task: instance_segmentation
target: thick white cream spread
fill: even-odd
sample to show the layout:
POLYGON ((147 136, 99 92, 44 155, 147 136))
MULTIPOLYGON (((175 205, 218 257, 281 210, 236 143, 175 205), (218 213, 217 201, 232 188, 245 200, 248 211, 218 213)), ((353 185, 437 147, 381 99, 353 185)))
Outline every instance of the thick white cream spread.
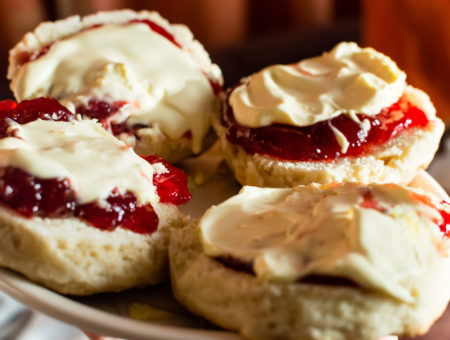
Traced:
MULTIPOLYGON (((320 56, 303 60, 295 64, 270 66, 252 75, 232 92, 228 100, 238 124, 253 127, 259 127, 277 123, 299 126, 308 126, 318 122, 325 121, 344 113, 356 117, 355 113, 362 113, 368 115, 377 115, 382 109, 396 103, 406 88, 406 76, 391 59, 371 48, 360 48, 356 43, 344 42, 320 56)), ((339 135, 338 131, 333 130, 343 152, 347 149, 345 140, 339 135)), ((368 129, 367 125, 360 125, 364 129, 368 129)))
POLYGON ((199 223, 199 230, 204 252, 211 257, 229 256, 253 264, 253 270, 259 279, 272 281, 293 282, 309 275, 319 275, 345 277, 369 289, 382 292, 406 302, 414 302, 420 287, 420 275, 437 263, 444 262, 450 265, 448 259, 449 241, 443 237, 436 222, 442 221, 442 216, 435 207, 440 205, 439 201, 429 201, 412 189, 392 184, 363 187, 353 183, 347 183, 342 185, 332 185, 327 188, 314 185, 283 189, 244 187, 239 194, 220 204, 209 209, 199 223))
POLYGON ((73 111, 77 105, 87 103, 89 99, 100 99, 108 102, 125 101, 129 103, 126 108, 113 117, 111 121, 119 123, 127 119, 130 125, 137 124, 156 125, 171 139, 181 138, 189 129, 192 134, 194 152, 200 152, 202 140, 209 128, 209 117, 216 104, 216 97, 207 78, 189 53, 176 46, 171 42, 142 23, 119 25, 107 25, 83 31, 63 40, 56 41, 45 55, 24 65, 17 74, 14 91, 18 101, 43 96, 53 96, 73 111))
POLYGON ((135 195, 139 204, 154 203, 159 201, 153 181, 153 173, 158 172, 165 172, 160 163, 154 167, 136 154, 129 146, 110 135, 98 124, 91 120, 64 122, 37 120, 26 124, 13 126, 15 137, 8 137, 0 140, 0 167, 13 166, 21 169, 37 177, 44 178, 64 177, 69 179, 80 203, 97 202, 102 205, 113 189, 117 188, 120 193, 131 192, 135 195))

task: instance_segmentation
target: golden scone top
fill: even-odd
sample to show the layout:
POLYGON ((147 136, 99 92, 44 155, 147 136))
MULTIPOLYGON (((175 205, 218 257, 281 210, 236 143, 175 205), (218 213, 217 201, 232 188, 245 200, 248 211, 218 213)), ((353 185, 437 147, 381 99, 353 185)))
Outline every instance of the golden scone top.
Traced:
POLYGON ((89 99, 95 98, 112 102, 116 100, 128 102, 126 115, 119 113, 112 117, 112 121, 120 123, 129 117, 127 124, 155 124, 171 139, 181 138, 187 131, 191 131, 193 140, 193 152, 200 152, 202 140, 209 128, 209 117, 216 104, 216 98, 208 79, 190 54, 142 23, 130 23, 117 25, 111 24, 85 30, 52 43, 47 53, 21 67, 16 76, 13 90, 18 101, 43 96, 53 96, 74 112, 76 105, 88 104, 89 99))
POLYGON ((344 42, 334 47, 331 51, 317 57, 306 59, 294 64, 270 66, 252 75, 232 92, 229 99, 235 118, 239 124, 254 127, 258 127, 278 123, 299 126, 306 126, 332 118, 342 113, 362 113, 368 115, 377 115, 383 108, 388 107, 398 101, 406 86, 406 76, 391 59, 371 48, 360 48, 356 43, 344 42))
POLYGON ((218 205, 209 209, 199 223, 199 230, 204 252, 211 257, 230 257, 252 264, 255 275, 260 279, 272 281, 293 282, 309 275, 319 275, 345 277, 369 289, 380 291, 406 302, 414 302, 420 289, 420 275, 430 267, 441 266, 447 270, 450 263, 448 252, 450 244, 448 239, 443 237, 439 225, 443 220, 442 209, 446 209, 439 201, 413 189, 393 184, 361 186, 354 183, 324 187, 315 184, 284 189, 244 187, 239 194, 218 205))
POLYGON ((154 203, 158 202, 159 198, 153 183, 153 173, 167 171, 161 163, 152 165, 134 153, 131 148, 108 133, 97 123, 91 120, 73 121, 69 122, 57 121, 38 120, 22 125, 12 125, 15 137, 8 137, 0 140, 0 167, 14 166, 40 178, 68 178, 77 195, 77 199, 82 203, 97 201, 100 205, 104 204, 106 199, 116 187, 120 193, 130 192, 135 195, 139 204, 154 203))

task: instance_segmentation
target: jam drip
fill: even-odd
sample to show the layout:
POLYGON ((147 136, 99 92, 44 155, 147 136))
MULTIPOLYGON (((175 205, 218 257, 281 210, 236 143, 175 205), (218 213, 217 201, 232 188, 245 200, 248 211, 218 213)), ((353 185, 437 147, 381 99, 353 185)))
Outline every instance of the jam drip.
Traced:
POLYGON ((153 183, 157 188, 157 192, 161 203, 169 203, 177 205, 185 204, 192 198, 187 188, 187 178, 185 173, 180 169, 173 166, 163 159, 154 155, 140 156, 151 164, 162 163, 168 171, 166 172, 153 175, 153 183))
POLYGON ((357 114, 358 119, 362 122, 367 119, 370 124, 370 128, 367 132, 356 122, 346 114, 342 114, 327 121, 319 122, 307 127, 301 127, 279 124, 255 128, 239 125, 234 118, 231 106, 226 105, 222 123, 227 129, 227 138, 231 143, 239 145, 248 153, 252 154, 256 153, 268 155, 282 160, 297 161, 331 161, 341 157, 357 157, 374 152, 376 147, 385 143, 403 131, 413 127, 422 127, 428 124, 428 119, 424 112, 410 103, 402 96, 398 102, 383 110, 375 116, 369 116, 362 114, 357 114), (331 126, 342 132, 350 144, 345 154, 341 152, 341 147, 337 141, 331 126))
POLYGON ((177 42, 172 34, 171 34, 165 29, 159 25, 147 19, 134 19, 129 22, 131 23, 143 23, 147 25, 150 29, 156 33, 157 33, 164 37, 175 45, 179 48, 181 48, 181 45, 177 42))
MULTIPOLYGON (((439 212, 441 214, 442 220, 438 225, 444 237, 448 238, 449 236, 450 238, 450 213, 447 211, 443 209, 440 209, 439 212)), ((441 204, 446 205, 448 208, 450 205, 450 203, 446 202, 447 201, 442 201, 441 204)))
MULTIPOLYGON (((106 204, 100 205, 95 202, 84 204, 80 204, 77 200, 68 178, 53 178, 45 179, 36 177, 18 168, 12 167, 4 167, 0 173, 0 201, 26 217, 58 218, 71 216, 81 218, 95 227, 104 230, 113 230, 118 226, 139 233, 150 233, 156 230, 158 225, 158 218, 151 204, 138 205, 136 197, 130 192, 121 194, 115 189, 106 199, 106 204)), ((0 110, 2 131, 6 131, 10 120, 19 123, 26 123, 38 119, 61 121, 67 121, 75 116, 59 105, 57 101, 44 98, 40 98, 16 104, 12 101, 0 101, 0 110)), ((145 159, 150 163, 163 163, 167 171, 160 174, 154 174, 153 181, 161 202, 171 204, 178 205, 188 202, 191 196, 187 189, 186 173, 155 156, 146 156, 145 159)))

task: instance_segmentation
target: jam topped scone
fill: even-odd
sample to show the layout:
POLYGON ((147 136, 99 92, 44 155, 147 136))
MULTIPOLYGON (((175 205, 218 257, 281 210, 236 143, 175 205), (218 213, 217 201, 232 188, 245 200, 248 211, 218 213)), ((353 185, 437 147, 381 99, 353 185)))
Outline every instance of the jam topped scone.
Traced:
POLYGON ((334 181, 383 182, 409 183, 419 170, 427 166, 434 155, 444 128, 443 123, 436 117, 434 107, 425 93, 406 84, 406 74, 400 70, 392 60, 370 48, 360 48, 354 43, 341 43, 328 53, 290 65, 273 65, 244 79, 242 83, 229 91, 221 115, 216 116, 213 124, 220 138, 221 146, 227 161, 241 184, 264 186, 288 186, 313 182, 326 183, 334 181))
POLYGON ((221 91, 222 79, 220 69, 211 62, 208 55, 199 42, 195 40, 188 28, 182 25, 171 25, 156 12, 122 10, 100 13, 84 17, 75 16, 60 21, 44 23, 37 27, 35 31, 26 35, 10 52, 10 63, 8 73, 13 93, 18 101, 44 96, 54 97, 72 111, 100 121, 106 129, 133 146, 140 155, 155 154, 173 163, 193 154, 198 154, 215 139, 210 129, 210 115, 218 109, 218 96, 221 91))
POLYGON ((92 120, 81 120, 53 99, 38 98, 17 104, 11 101, 0 102, 0 227, 1 238, 0 264, 20 272, 32 279, 60 292, 74 294, 87 294, 105 291, 115 291, 161 281, 167 273, 167 248, 170 228, 182 226, 183 222, 176 206, 187 202, 190 198, 184 173, 156 156, 139 156, 127 145, 106 132, 99 123, 92 120))
POLYGON ((387 334, 416 335, 426 332, 433 322, 445 309, 450 299, 450 242, 448 238, 450 226, 450 205, 423 191, 395 184, 373 184, 366 186, 349 182, 341 184, 297 186, 293 188, 268 188, 244 187, 239 194, 208 210, 198 224, 179 229, 172 234, 169 249, 172 285, 176 297, 191 310, 226 328, 237 330, 250 339, 351 339, 372 340, 387 334))

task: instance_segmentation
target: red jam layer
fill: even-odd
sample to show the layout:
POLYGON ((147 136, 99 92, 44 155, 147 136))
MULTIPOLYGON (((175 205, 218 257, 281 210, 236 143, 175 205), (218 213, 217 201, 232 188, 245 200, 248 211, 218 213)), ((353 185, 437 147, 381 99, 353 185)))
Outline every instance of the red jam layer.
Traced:
POLYGON ((18 104, 11 100, 6 100, 0 101, 0 138, 3 138, 12 134, 7 129, 15 124, 25 124, 39 119, 43 120, 66 121, 74 120, 75 115, 69 111, 56 100, 51 98, 35 98, 37 99, 23 101, 18 104))
MULTIPOLYGON (((107 206, 101 206, 96 203, 81 204, 77 202, 75 193, 71 187, 69 178, 56 178, 44 179, 36 177, 20 169, 13 167, 6 167, 0 170, 0 201, 26 217, 34 216, 55 218, 72 216, 80 218, 101 230, 113 230, 118 226, 139 233, 150 233, 156 230, 158 225, 158 218, 151 204, 138 206, 135 196, 131 193, 120 194, 116 191, 112 192, 106 200, 107 206)), ((59 105, 57 101, 44 98, 40 98, 16 104, 11 101, 0 101, 0 114, 3 130, 9 119, 22 124, 38 119, 55 120, 65 121, 70 120, 72 114, 59 105)), ((191 196, 187 188, 187 181, 185 173, 181 170, 154 156, 143 157, 150 163, 163 163, 168 172, 153 175, 153 181, 161 202, 177 205, 183 204, 189 201, 191 196)), ((2 137, 8 136, 3 133, 2 137)))
POLYGON ((370 130, 366 133, 360 126, 346 114, 342 114, 327 121, 321 122, 305 127, 298 127, 281 124, 274 124, 269 126, 254 128, 240 125, 236 122, 230 105, 226 105, 222 123, 227 129, 227 138, 232 143, 240 146, 249 154, 265 154, 282 160, 297 161, 331 161, 341 157, 357 157, 374 152, 378 146, 382 145, 402 132, 413 127, 425 127, 429 122, 425 113, 402 97, 398 102, 383 110, 375 116, 369 116, 362 114, 356 114, 361 122, 366 119, 370 122, 370 130), (341 148, 330 126, 334 127, 344 134, 350 144, 346 153, 341 153, 341 148))
POLYGON ((173 166, 163 159, 154 155, 140 156, 151 164, 162 163, 168 171, 160 174, 155 174, 153 177, 153 183, 157 188, 157 192, 161 203, 170 203, 176 205, 186 204, 191 199, 191 195, 188 190, 187 185, 187 178, 185 172, 174 166, 173 166))

